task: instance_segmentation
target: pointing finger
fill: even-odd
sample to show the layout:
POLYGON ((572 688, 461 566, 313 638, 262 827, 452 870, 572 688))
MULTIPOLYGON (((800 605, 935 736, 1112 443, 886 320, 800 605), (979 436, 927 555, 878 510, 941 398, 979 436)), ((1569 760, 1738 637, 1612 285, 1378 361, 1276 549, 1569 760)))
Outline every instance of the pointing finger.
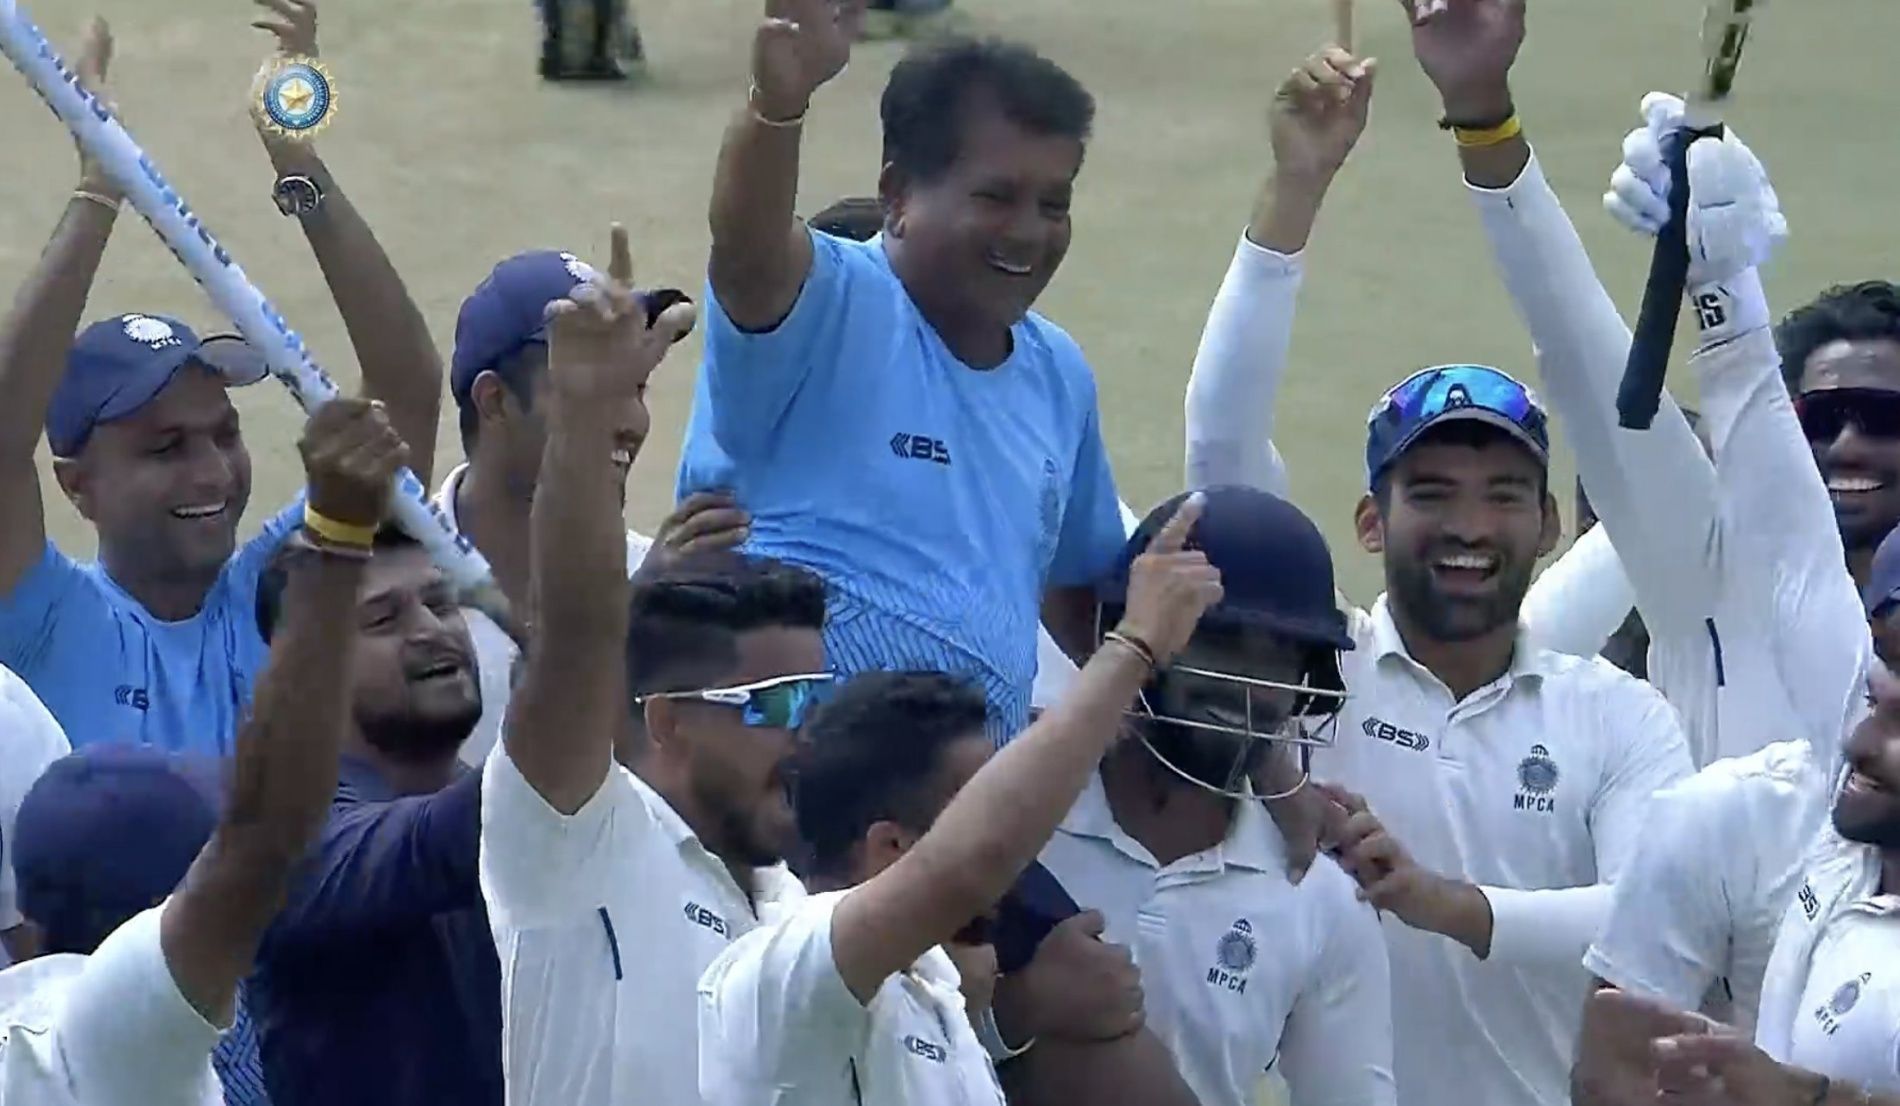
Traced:
POLYGON ((618 285, 623 288, 631 288, 633 277, 633 264, 627 231, 622 224, 614 223, 610 233, 610 253, 609 276, 618 285))
POLYGON ((1150 552, 1166 554, 1178 552, 1185 548, 1186 543, 1205 508, 1205 495, 1198 491, 1189 495, 1161 529, 1150 546, 1150 552))
POLYGON ((1354 46, 1354 0, 1330 0, 1333 28, 1333 44, 1350 53, 1354 46))

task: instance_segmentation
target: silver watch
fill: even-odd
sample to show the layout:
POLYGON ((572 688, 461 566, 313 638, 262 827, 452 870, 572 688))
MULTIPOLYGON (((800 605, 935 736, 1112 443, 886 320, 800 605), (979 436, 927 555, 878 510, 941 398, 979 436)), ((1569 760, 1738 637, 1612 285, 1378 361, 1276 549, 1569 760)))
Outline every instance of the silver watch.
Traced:
POLYGON ((272 191, 272 198, 283 215, 294 217, 303 217, 318 210, 324 199, 323 189, 311 177, 293 174, 281 177, 276 181, 272 191))

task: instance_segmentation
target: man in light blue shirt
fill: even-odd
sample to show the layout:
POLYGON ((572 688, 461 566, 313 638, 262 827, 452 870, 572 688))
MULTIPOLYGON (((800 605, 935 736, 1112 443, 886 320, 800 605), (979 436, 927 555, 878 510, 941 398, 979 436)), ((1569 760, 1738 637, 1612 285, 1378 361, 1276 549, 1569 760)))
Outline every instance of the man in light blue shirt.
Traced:
POLYGON ((1117 557, 1126 534, 1100 430, 1094 377, 1075 342, 1029 308, 1059 266, 1070 242, 1069 202, 1093 116, 1093 100, 1071 76, 1023 46, 951 38, 916 51, 895 68, 883 97, 885 233, 863 244, 812 232, 794 216, 800 124, 811 93, 840 69, 849 53, 852 5, 800 0, 791 20, 769 20, 760 28, 751 101, 728 129, 714 192, 707 347, 683 455, 679 493, 726 487, 753 516, 750 550, 818 570, 831 586, 827 654, 842 671, 924 668, 971 675, 987 690, 993 735, 1005 739, 1027 724, 1039 612, 1064 643, 1085 635, 1092 606, 1087 589, 1117 557))

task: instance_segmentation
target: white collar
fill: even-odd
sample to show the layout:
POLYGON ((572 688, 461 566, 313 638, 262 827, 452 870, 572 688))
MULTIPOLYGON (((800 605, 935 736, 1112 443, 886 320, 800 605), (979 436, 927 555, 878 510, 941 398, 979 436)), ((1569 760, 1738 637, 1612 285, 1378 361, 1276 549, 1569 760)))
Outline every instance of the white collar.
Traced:
MULTIPOLYGON (((1284 871, 1286 865, 1282 837, 1259 802, 1237 799, 1227 838, 1214 847, 1174 862, 1189 871, 1218 873, 1230 866, 1262 872, 1284 871)), ((1124 831, 1115 818, 1098 769, 1060 826, 1071 835, 1102 840, 1129 858, 1151 868, 1161 868, 1149 851, 1124 831)))
MULTIPOLYGON (((1397 657, 1422 673, 1429 671, 1410 654, 1391 614, 1389 593, 1381 593, 1369 613, 1371 629, 1370 654, 1375 664, 1389 657, 1397 657)), ((1536 646, 1521 619, 1517 628, 1511 660, 1504 678, 1513 683, 1522 678, 1531 677, 1542 679, 1550 674, 1555 654, 1536 646)))

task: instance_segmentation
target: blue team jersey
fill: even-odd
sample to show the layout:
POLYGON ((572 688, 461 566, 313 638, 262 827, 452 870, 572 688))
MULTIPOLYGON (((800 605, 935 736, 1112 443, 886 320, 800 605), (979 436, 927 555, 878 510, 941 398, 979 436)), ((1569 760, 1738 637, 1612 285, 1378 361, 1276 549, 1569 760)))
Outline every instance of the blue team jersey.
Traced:
POLYGON ((1035 669, 1040 599, 1043 588, 1092 584, 1111 566, 1126 536, 1099 422, 1094 378, 1079 348, 1061 329, 1032 312, 1011 329, 1012 351, 995 369, 974 370, 953 355, 918 310, 888 263, 880 239, 861 244, 813 232, 813 266, 790 314, 770 332, 746 333, 731 323, 709 288, 706 348, 682 455, 678 493, 729 487, 754 518, 749 550, 816 570, 832 588, 827 648, 841 672, 896 668, 934 668, 979 678, 989 693, 995 729, 1004 737, 1025 725, 1035 669))
POLYGON ((41 558, 10 593, 0 597, 0 661, 24 678, 60 723, 74 748, 100 743, 130 743, 204 755, 227 756, 250 702, 252 686, 268 652, 256 625, 255 600, 260 573, 285 537, 302 522, 303 502, 301 496, 229 559, 196 615, 173 623, 158 619, 118 586, 98 563, 77 564, 48 541, 41 558))

